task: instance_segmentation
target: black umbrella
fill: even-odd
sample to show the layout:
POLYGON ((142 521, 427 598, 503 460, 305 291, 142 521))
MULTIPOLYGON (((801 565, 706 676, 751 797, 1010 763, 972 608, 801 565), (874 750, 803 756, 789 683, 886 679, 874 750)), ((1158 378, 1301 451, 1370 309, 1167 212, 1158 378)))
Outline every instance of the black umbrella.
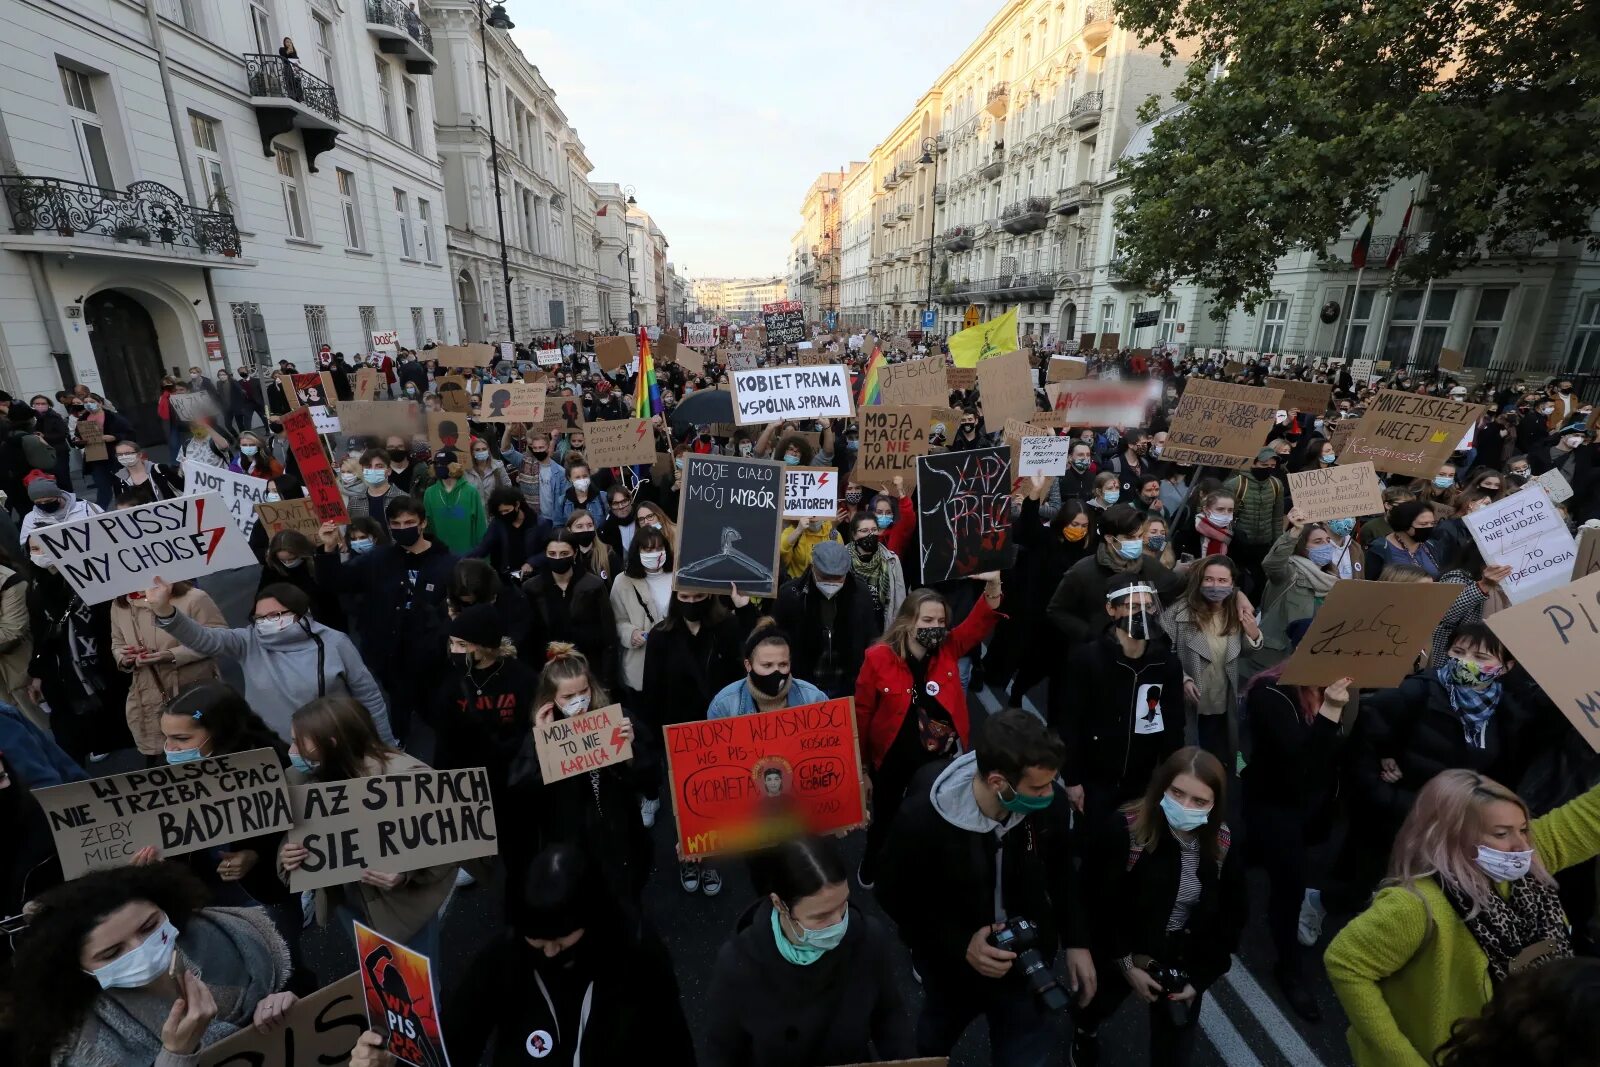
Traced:
POLYGON ((676 433, 681 434, 693 426, 735 422, 730 392, 724 389, 697 391, 676 406, 669 417, 669 423, 676 433))

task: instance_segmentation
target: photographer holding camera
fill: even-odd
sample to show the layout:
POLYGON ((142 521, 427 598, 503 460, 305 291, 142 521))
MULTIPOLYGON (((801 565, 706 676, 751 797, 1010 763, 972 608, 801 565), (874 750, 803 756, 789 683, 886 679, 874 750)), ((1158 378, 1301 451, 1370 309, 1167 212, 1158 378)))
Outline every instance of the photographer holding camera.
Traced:
POLYGON ((1059 944, 1066 945, 1068 985, 1084 1005, 1095 995, 1096 977, 1089 946, 1089 923, 1069 848, 1069 803, 1054 779, 1065 758, 1062 741, 1032 714, 1014 708, 991 716, 976 735, 974 750, 947 764, 931 763, 916 774, 886 840, 879 867, 876 894, 912 952, 925 997, 916 1032, 917 1056, 947 1056, 972 1019, 981 1013, 987 1018, 992 1063, 998 1067, 1035 1067, 1056 1061, 1059 1023, 1069 998, 1050 970, 1059 944))
POLYGON ((1241 860, 1230 852, 1230 833, 1224 821, 1226 776, 1220 762, 1208 752, 1193 746, 1178 750, 1157 769, 1143 798, 1124 806, 1096 830, 1087 868, 1093 881, 1096 911, 1095 961, 1107 978, 1092 1003, 1076 1019, 1073 1062, 1079 1067, 1093 1067, 1101 1061, 1096 1028, 1132 993, 1149 1006, 1151 1067, 1181 1067, 1192 1060, 1202 995, 1229 968, 1246 918, 1248 904, 1241 860), (1123 981, 1108 976, 1119 971, 1123 981))

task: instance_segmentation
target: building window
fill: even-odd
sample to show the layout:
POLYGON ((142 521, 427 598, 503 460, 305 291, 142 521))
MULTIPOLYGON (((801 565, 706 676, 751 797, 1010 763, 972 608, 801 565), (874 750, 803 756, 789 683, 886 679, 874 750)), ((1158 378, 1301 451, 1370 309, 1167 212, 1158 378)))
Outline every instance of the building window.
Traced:
POLYGON ((241 366, 254 366, 259 364, 261 356, 266 353, 264 326, 260 313, 259 305, 253 302, 236 302, 229 304, 238 343, 241 366))
POLYGON ((1258 351, 1265 353, 1280 353, 1283 344, 1286 327, 1288 303, 1287 299, 1274 299, 1266 302, 1264 309, 1263 322, 1258 351))
POLYGON ((1396 294, 1381 358, 1396 366, 1403 366, 1409 362, 1419 367, 1431 367, 1436 365, 1453 312, 1457 289, 1434 289, 1428 293, 1427 308, 1423 308, 1424 289, 1407 289, 1396 294))
POLYGON ((81 169, 86 182, 106 190, 115 190, 115 181, 108 154, 103 122, 98 115, 93 85, 98 76, 67 66, 57 65, 69 117, 78 149, 81 169))
POLYGON ((417 202, 417 223, 420 230, 423 257, 426 262, 433 263, 437 261, 436 256, 431 216, 431 206, 428 201, 419 198, 417 202))
POLYGON ((350 249, 362 249, 362 236, 356 179, 354 173, 343 169, 336 169, 336 178, 346 238, 346 247, 350 249))
POLYGON ((415 258, 414 236, 412 230, 411 220, 409 214, 407 196, 402 190, 394 189, 394 200, 395 212, 400 231, 403 258, 411 259, 415 258))
POLYGON ((190 30, 196 30, 198 27, 191 0, 161 0, 158 9, 160 15, 190 30))
POLYGON ((220 124, 215 120, 191 111, 189 115, 192 138, 196 152, 196 161, 201 179, 201 187, 208 209, 231 213, 233 208, 224 177, 224 170, 219 147, 222 141, 220 124))
POLYGON ((375 306, 364 305, 357 308, 361 324, 361 345, 363 350, 370 346, 372 335, 378 331, 375 306))
POLYGON ((406 127, 409 146, 415 151, 422 151, 422 138, 417 84, 413 78, 403 78, 403 87, 406 127))
POLYGON ((279 175, 287 228, 290 236, 303 239, 307 236, 297 157, 293 150, 279 146, 275 148, 276 167, 279 175))
POLYGON ((1580 373, 1600 368, 1600 295, 1589 295, 1584 298, 1564 370, 1570 373, 1580 373))
POLYGON ((1179 310, 1179 305, 1177 301, 1168 301, 1163 304, 1160 332, 1160 343, 1165 344, 1172 344, 1176 342, 1176 329, 1179 310))
POLYGON ((384 132, 391 138, 396 136, 395 118, 388 62, 379 56, 376 60, 376 70, 381 114, 384 132))
POLYGON ((421 349, 426 340, 423 307, 411 307, 410 312, 416 348, 421 349))
POLYGON ((327 314, 325 305, 305 305, 304 310, 311 352, 314 356, 319 352, 322 345, 331 343, 329 339, 327 314))
POLYGON ((446 343, 446 320, 444 308, 436 306, 433 310, 434 330, 433 340, 439 343, 446 343))
POLYGON ((1104 335, 1116 332, 1115 318, 1116 306, 1113 301, 1107 301, 1102 304, 1100 334, 1104 335))
POLYGON ((1468 339, 1463 367, 1487 368, 1492 361, 1500 330, 1509 302, 1511 288, 1485 288, 1480 292, 1471 332, 1468 339))
POLYGON ((1375 289, 1361 289, 1358 293, 1354 287, 1346 287, 1343 303, 1348 312, 1345 324, 1339 331, 1340 340, 1334 347, 1338 354, 1352 358, 1363 358, 1366 344, 1366 336, 1374 301, 1375 289))
POLYGON ((1127 326, 1122 332, 1122 336, 1129 347, 1135 346, 1137 335, 1136 329, 1133 324, 1135 319, 1144 311, 1144 304, 1140 301, 1134 301, 1129 304, 1127 311, 1127 326))
POLYGON ((321 68, 322 77, 332 86, 337 86, 332 27, 328 20, 313 12, 313 24, 315 36, 315 45, 321 68))
POLYGON ((270 14, 261 3, 253 2, 248 5, 252 32, 257 53, 262 54, 274 54, 280 44, 273 39, 270 14))

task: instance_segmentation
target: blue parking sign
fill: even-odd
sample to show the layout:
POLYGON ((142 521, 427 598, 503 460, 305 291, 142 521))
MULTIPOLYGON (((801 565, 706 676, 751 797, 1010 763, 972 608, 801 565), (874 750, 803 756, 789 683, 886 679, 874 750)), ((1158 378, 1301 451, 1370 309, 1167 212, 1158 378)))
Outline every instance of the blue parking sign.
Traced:
POLYGON ((922 328, 930 330, 936 327, 936 312, 931 309, 922 311, 922 328))

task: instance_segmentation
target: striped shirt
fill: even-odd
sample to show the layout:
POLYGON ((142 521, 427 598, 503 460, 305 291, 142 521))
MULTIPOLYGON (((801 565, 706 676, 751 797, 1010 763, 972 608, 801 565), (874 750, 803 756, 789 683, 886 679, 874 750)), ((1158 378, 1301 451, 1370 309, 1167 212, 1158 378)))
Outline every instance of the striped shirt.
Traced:
POLYGON ((1166 926, 1169 932, 1183 929, 1187 926, 1191 910, 1201 895, 1201 885, 1198 875, 1200 843, 1196 837, 1180 838, 1173 836, 1181 848, 1180 857, 1181 868, 1179 884, 1172 911, 1166 926))

